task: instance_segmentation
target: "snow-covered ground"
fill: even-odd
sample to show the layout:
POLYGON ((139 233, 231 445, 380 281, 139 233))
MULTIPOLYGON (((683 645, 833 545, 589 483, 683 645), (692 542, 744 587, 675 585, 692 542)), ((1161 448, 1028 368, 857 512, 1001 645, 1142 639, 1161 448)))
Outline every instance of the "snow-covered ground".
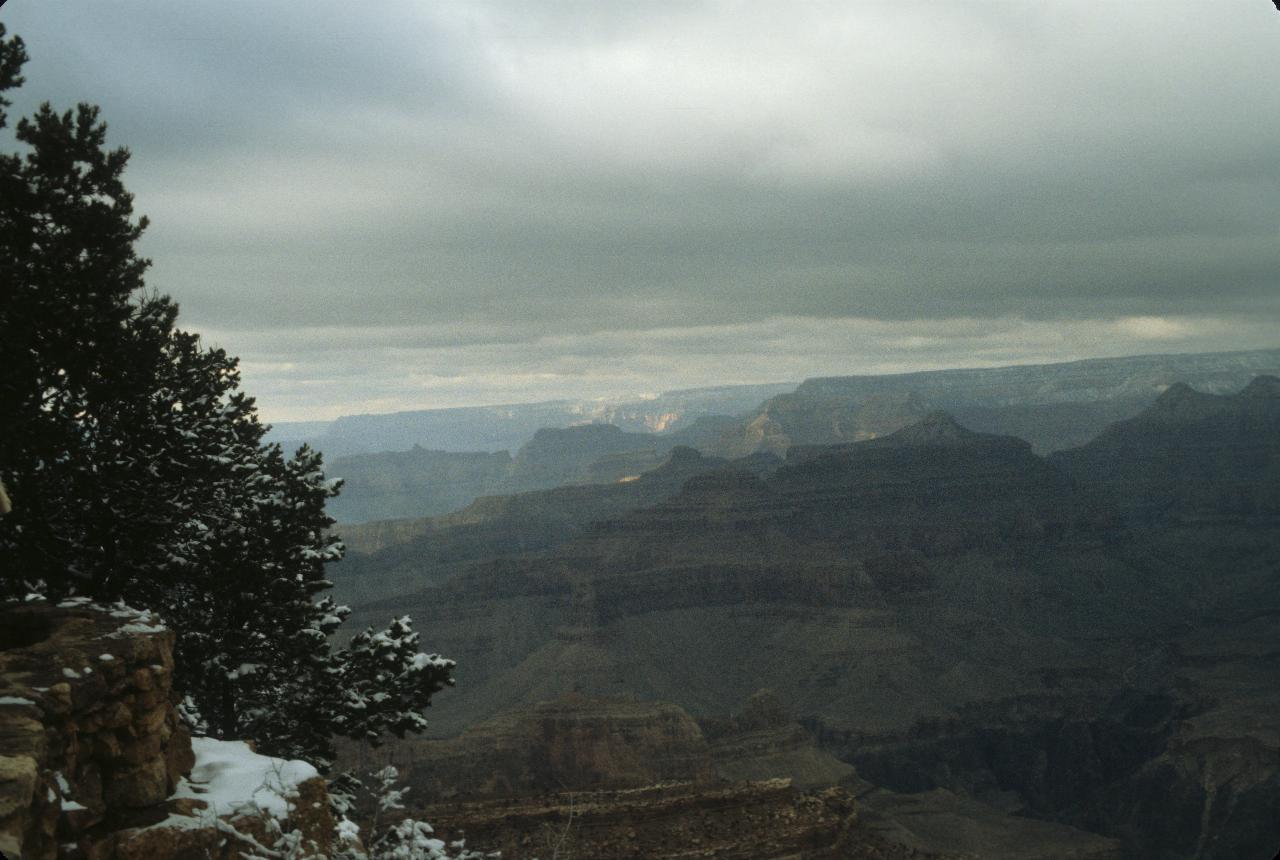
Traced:
POLYGON ((288 815, 288 798, 295 796, 298 784, 319 775, 314 766, 302 761, 290 761, 256 754, 244 741, 224 741, 208 738, 193 738, 192 745, 196 761, 189 778, 182 780, 174 793, 174 798, 191 798, 205 801, 213 814, 224 815, 246 805, 254 805, 280 819, 288 815))

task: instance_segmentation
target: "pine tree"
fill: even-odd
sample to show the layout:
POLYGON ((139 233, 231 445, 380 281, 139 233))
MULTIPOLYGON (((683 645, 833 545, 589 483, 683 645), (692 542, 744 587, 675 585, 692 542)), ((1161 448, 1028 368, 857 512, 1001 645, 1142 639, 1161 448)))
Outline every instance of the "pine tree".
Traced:
MULTIPOLYGON (((16 595, 38 583, 52 598, 80 594, 157 610, 176 631, 177 680, 215 736, 252 738, 269 754, 306 757, 323 766, 331 755, 334 734, 370 740, 422 727, 421 711, 450 679, 451 662, 417 652, 417 638, 403 618, 381 633, 359 634, 349 648, 333 652, 329 638, 348 613, 325 597, 324 565, 342 557, 323 507, 340 486, 324 476, 321 456, 305 447, 290 458, 265 439, 253 399, 241 392, 237 359, 177 328, 178 306, 166 296, 146 292, 143 276, 150 263, 134 251, 147 219, 133 219, 132 199, 122 182, 128 151, 106 149, 106 127, 90 104, 60 114, 46 104, 15 127, 26 154, 0 155, 0 470, 16 509, 0 523, 0 591, 16 595)), ((0 93, 21 84, 25 47, 0 26, 0 93)), ((0 98, 0 129, 9 102, 0 98)))

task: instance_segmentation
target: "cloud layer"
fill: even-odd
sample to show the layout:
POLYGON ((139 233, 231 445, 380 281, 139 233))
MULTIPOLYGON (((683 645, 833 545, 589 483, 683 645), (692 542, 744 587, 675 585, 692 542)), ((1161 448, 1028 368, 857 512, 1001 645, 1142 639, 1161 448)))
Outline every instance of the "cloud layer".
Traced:
POLYGON ((1266 2, 1010 3, 562 3, 198 4, 15 0, 3 17, 33 53, 21 108, 41 99, 101 103, 115 141, 134 150, 129 182, 153 223, 144 248, 156 261, 150 283, 181 300, 185 322, 245 357, 246 379, 267 415, 279 418, 736 381, 765 381, 831 373, 1037 360, 1130 352, 1263 345, 1280 318, 1280 36, 1280 21, 1266 2))

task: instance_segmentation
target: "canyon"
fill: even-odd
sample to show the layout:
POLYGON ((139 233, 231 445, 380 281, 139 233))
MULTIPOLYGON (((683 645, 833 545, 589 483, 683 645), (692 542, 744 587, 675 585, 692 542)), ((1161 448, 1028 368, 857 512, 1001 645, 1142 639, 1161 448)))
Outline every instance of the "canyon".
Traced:
MULTIPOLYGON (((353 554, 334 570, 338 596, 354 605, 354 625, 408 612, 433 648, 458 661, 457 687, 436 697, 429 733, 377 747, 343 744, 340 764, 367 773, 392 763, 411 786, 410 813, 435 823, 441 837, 515 858, 823 858, 1269 858, 1280 838, 1272 813, 1280 802, 1280 578, 1280 377, 1259 374, 1230 394, 1173 383, 1136 415, 1113 423, 1085 444, 1044 454, 1022 438, 973 428, 937 408, 862 439, 799 443, 725 458, 683 444, 635 456, 633 435, 607 424, 541 432, 508 464, 555 486, 483 497, 443 516, 376 522, 352 528, 353 554)), ((226 751, 190 734, 173 707, 171 633, 148 614, 72 600, 57 608, 37 601, 4 609, 0 850, 21 857, 153 858, 235 850, 210 814, 209 759, 226 751)), ((303 763, 288 763, 301 774, 285 819, 322 852, 333 833, 322 781, 303 763)), ((265 839, 259 818, 230 811, 234 831, 265 839)), ((269 761, 246 750, 227 761, 269 761)))
MULTIPOLYGON (((854 768, 844 776, 827 775, 908 843, 907 821, 965 821, 988 857, 1030 822, 1065 829, 1098 856, 1215 858, 1272 856, 1280 840, 1269 811, 1280 801, 1280 741, 1275 728, 1280 554, 1275 478, 1280 456, 1280 398, 1275 377, 1262 376, 1226 395, 1172 385, 1144 409, 1085 444, 1044 458, 1027 441, 968 428, 954 416, 931 409, 906 427, 863 441, 788 445, 785 460, 769 455, 705 462, 662 500, 633 498, 585 514, 537 546, 440 552, 414 570, 415 549, 448 547, 456 522, 379 547, 343 585, 360 621, 393 608, 411 613, 434 647, 458 660, 458 685, 433 707, 435 739, 391 748, 404 764, 429 772, 429 762, 484 761, 568 700, 663 703, 688 715, 706 742, 761 686, 771 687, 822 760, 854 768), (360 581, 398 551, 399 573, 394 596, 376 588, 362 600, 360 581)), ((742 779, 797 778, 765 744, 757 758, 774 766, 732 772, 742 779)), ((558 774, 573 790, 626 791, 548 765, 519 772, 558 774)), ((553 785, 509 774, 512 798, 546 798, 553 785)), ((698 785, 698 769, 671 775, 698 785)), ((534 505, 517 495, 505 505, 534 505)))
MULTIPOLYGON (((330 513, 343 524, 437 516, 455 511, 481 496, 510 494, 571 484, 605 484, 652 469, 676 446, 692 447, 708 455, 734 459, 762 451, 782 456, 792 447, 859 441, 886 435, 941 409, 971 429, 1026 439, 1039 454, 1081 446, 1115 421, 1131 418, 1153 403, 1161 391, 1180 380, 1210 394, 1236 391, 1258 374, 1280 374, 1280 350, 1097 359, 1059 364, 810 379, 799 385, 737 386, 676 392, 633 405, 547 403, 343 418, 307 439, 330 457, 330 474, 345 479, 344 492, 330 504, 330 513)), ((274 432, 288 447, 303 440, 283 438, 292 431, 286 425, 274 432)))

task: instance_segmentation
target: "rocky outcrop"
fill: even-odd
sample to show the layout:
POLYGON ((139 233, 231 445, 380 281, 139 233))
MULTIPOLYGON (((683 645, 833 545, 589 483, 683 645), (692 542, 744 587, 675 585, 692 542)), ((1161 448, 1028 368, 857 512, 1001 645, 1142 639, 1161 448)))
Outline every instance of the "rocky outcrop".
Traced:
POLYGON ((865 398, 814 397, 796 392, 778 395, 766 403, 759 415, 726 431, 712 449, 718 454, 739 457, 758 451, 767 451, 784 456, 791 446, 860 441, 884 435, 917 421, 929 411, 928 405, 912 390, 892 392, 871 394, 865 398))
POLYGON ((334 848, 335 830, 325 782, 309 764, 273 759, 254 753, 246 743, 198 738, 194 740, 195 762, 189 779, 183 779, 174 795, 164 804, 115 833, 109 847, 115 860, 160 860, 164 858, 209 858, 213 860, 238 860, 245 857, 291 856, 303 860, 324 860, 334 848), (287 836, 283 844, 295 846, 281 852, 282 837, 287 836))
POLYGON ((780 698, 762 689, 731 717, 693 721, 680 709, 658 703, 603 701, 574 697, 501 717, 449 741, 420 741, 396 745, 366 769, 391 761, 409 774, 413 812, 475 848, 500 849, 508 856, 590 857, 596 860, 637 857, 844 858, 862 857, 1063 858, 1114 860, 1129 856, 1119 841, 1071 826, 1011 814, 1010 799, 996 792, 985 801, 942 788, 913 793, 892 792, 857 778, 852 767, 817 748, 811 735, 792 720, 780 698))
POLYGON ((468 797, 526 796, 557 791, 636 788, 669 781, 707 782, 714 777, 708 746, 697 723, 683 710, 668 703, 569 697, 502 714, 448 740, 417 740, 398 745, 392 760, 405 771, 417 799, 468 797))
POLYGON ((193 763, 189 734, 180 722, 170 700, 173 634, 146 614, 122 608, 103 612, 74 601, 57 608, 41 602, 4 609, 1 623, 4 650, 0 652, 0 779, 0 850, 8 857, 37 858, 68 855, 67 844, 89 856, 103 856, 121 823, 166 800, 193 763))
POLYGON ((761 689, 749 698, 740 712, 726 719, 705 718, 699 721, 708 740, 710 758, 719 779, 733 782, 786 778, 800 789, 813 789, 834 785, 854 775, 854 768, 818 747, 812 734, 795 721, 789 710, 773 690, 761 689))
POLYGON ((91 858, 95 860, 157 860, 180 857, 207 857, 230 860, 256 841, 268 845, 274 838, 268 815, 319 853, 327 851, 333 829, 324 782, 309 765, 258 757, 243 743, 196 739, 195 743, 176 711, 172 699, 174 634, 149 613, 118 606, 95 606, 81 598, 54 606, 38 600, 0 607, 0 855, 15 860, 91 858), (227 772, 239 768, 240 781, 255 787, 283 772, 293 776, 270 796, 243 797, 243 788, 227 787, 227 772))
POLYGON ((729 717, 695 720, 683 709, 671 703, 573 695, 507 711, 450 739, 418 739, 401 742, 377 753, 351 744, 344 749, 343 765, 369 771, 389 762, 401 770, 413 786, 416 802, 537 795, 556 792, 633 789, 666 782, 712 783, 719 781, 741 782, 785 778, 804 789, 834 785, 854 769, 818 749, 811 734, 792 718, 776 695, 764 689, 751 697, 740 713, 729 717))
MULTIPOLYGON (((614 424, 592 423, 562 429, 546 428, 538 430, 532 439, 519 450, 513 461, 509 485, 515 490, 536 489, 590 481, 592 475, 592 465, 603 459, 625 454, 647 458, 650 468, 658 462, 658 448, 670 447, 663 438, 648 434, 627 433, 614 424)), ((613 481, 622 476, 611 472, 601 477, 613 481)), ((639 474, 634 471, 621 474, 639 474)))
POLYGON ((407 798, 415 817, 432 821, 446 838, 464 837, 472 848, 503 850, 505 857, 550 856, 615 860, 634 857, 827 858, 1026 857, 1119 860, 1119 842, 1068 826, 1031 820, 945 790, 908 795, 885 790, 858 779, 852 767, 818 748, 812 735, 794 721, 782 700, 769 690, 759 690, 732 716, 692 720, 683 709, 663 703, 595 699, 572 696, 502 715, 449 740, 408 740, 377 752, 347 748, 343 766, 367 771, 395 763, 414 788, 407 798), (849 791, 866 800, 855 805, 849 791))
POLYGON ((948 860, 956 855, 918 853, 885 842, 858 827, 853 798, 838 788, 802 795, 786 779, 721 785, 674 783, 631 790, 557 794, 511 800, 441 804, 424 810, 433 820, 449 823, 438 830, 446 839, 465 834, 468 846, 501 851, 504 858, 555 857, 576 860, 692 860, 703 858, 722 860, 849 860, 856 858, 948 860))
POLYGON ((764 689, 749 699, 739 713, 721 719, 695 721, 683 709, 666 703, 570 696, 501 715, 448 740, 409 740, 375 751, 350 745, 343 750, 343 766, 368 772, 393 763, 413 788, 407 799, 414 817, 431 821, 445 839, 464 838, 471 849, 501 850, 506 857, 549 856, 598 860, 717 857, 763 860, 789 858, 924 857, 859 829, 851 798, 834 783, 852 774, 852 768, 817 750, 812 737, 790 717, 777 696, 764 689))

